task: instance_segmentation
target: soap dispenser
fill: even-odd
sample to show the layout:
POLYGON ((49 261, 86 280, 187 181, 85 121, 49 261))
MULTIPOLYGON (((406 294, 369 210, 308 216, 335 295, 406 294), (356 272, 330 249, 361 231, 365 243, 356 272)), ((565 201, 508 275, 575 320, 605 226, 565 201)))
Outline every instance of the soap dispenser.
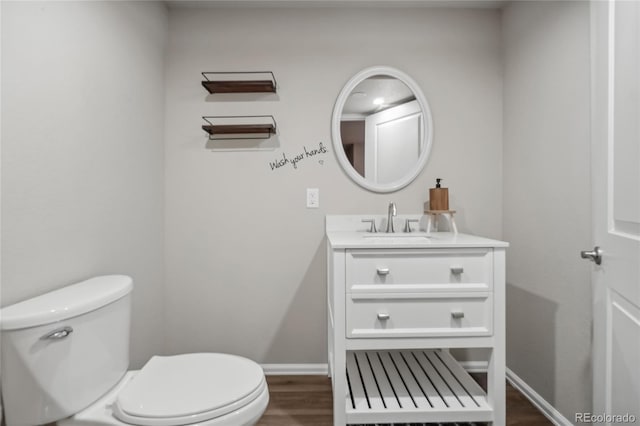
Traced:
POLYGON ((442 179, 437 177, 435 189, 434 187, 429 189, 430 210, 439 211, 448 211, 449 209, 448 188, 442 188, 440 183, 442 179))

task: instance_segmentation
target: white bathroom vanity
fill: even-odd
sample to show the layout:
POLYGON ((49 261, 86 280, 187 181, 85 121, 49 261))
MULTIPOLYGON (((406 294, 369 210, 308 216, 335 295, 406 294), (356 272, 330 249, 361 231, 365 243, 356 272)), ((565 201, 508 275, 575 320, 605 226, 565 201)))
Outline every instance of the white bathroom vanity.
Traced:
MULTIPOLYGON (((464 234, 412 232, 372 233, 362 219, 383 219, 376 216, 332 216, 326 217, 328 280, 328 356, 333 395, 334 425, 357 424, 428 422, 490 422, 495 425, 505 425, 505 253, 508 243, 464 234), (478 353, 486 354, 487 390, 483 390, 449 351, 458 348, 485 348, 478 353)), ((421 216, 406 216, 396 220, 417 219, 421 216)))

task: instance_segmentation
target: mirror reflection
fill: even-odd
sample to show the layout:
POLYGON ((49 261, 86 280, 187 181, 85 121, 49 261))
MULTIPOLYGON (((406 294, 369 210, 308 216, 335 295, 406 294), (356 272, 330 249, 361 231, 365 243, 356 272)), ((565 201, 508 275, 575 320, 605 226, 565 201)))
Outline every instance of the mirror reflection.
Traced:
POLYGON ((346 97, 340 118, 340 134, 345 155, 354 170, 369 182, 376 184, 386 184, 400 180, 417 164, 423 149, 422 145, 424 129, 423 113, 414 93, 404 82, 390 75, 378 74, 365 79, 356 85, 346 97))

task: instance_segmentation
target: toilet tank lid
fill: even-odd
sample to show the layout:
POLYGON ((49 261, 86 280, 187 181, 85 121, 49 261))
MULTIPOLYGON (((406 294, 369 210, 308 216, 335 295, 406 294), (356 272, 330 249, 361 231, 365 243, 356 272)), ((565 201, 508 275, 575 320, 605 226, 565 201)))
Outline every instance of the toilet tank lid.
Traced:
POLYGON ((97 309, 115 301, 129 294, 132 289, 132 278, 122 275, 97 276, 96 277, 74 284, 53 291, 15 304, 4 308, 0 310, 0 329, 5 330, 14 330, 48 324, 77 316, 97 309))

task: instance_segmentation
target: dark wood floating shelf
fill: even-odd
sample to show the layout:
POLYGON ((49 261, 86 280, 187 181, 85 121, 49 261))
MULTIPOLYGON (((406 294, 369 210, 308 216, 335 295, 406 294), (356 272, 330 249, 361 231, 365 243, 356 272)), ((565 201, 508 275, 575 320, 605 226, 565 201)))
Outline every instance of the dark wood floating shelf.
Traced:
POLYGON ((202 125, 202 129, 209 134, 209 140, 240 139, 267 139, 276 134, 277 128, 275 120, 270 114, 266 116, 209 116, 203 117, 206 124, 202 125))
POLYGON ((264 80, 258 80, 254 81, 203 81, 202 84, 208 92, 212 94, 217 93, 275 93, 276 89, 272 81, 264 80))
POLYGON ((239 124, 237 125, 203 125, 202 128, 208 133, 213 136, 216 135, 227 135, 250 134, 266 134, 271 135, 275 134, 275 126, 272 124, 239 124))
POLYGON ((274 74, 268 70, 264 72, 203 72, 202 74, 205 79, 202 83, 203 87, 211 94, 238 93, 276 93, 276 82, 274 74))

